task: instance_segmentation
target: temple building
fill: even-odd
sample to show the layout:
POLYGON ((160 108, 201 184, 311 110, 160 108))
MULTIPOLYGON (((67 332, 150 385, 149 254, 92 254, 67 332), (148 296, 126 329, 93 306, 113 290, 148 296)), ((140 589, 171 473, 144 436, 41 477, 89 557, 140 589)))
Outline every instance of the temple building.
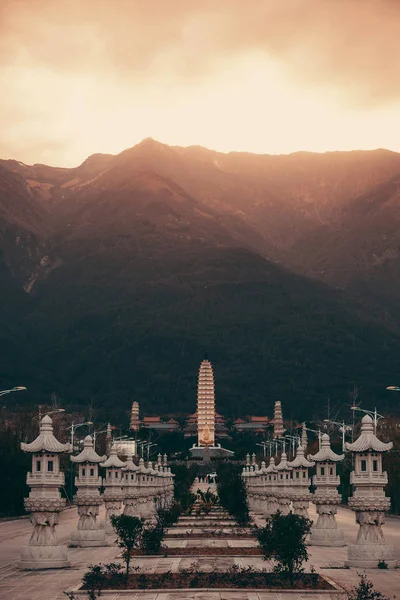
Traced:
POLYGON ((269 416, 248 416, 243 419, 241 418, 236 419, 233 424, 234 428, 239 432, 251 431, 257 433, 264 434, 266 431, 270 423, 269 416))

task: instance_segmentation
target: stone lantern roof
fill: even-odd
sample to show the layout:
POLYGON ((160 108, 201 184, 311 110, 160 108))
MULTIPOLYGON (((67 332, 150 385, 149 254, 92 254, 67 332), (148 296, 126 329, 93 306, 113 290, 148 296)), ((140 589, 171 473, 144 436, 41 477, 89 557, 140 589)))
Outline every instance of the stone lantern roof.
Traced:
POLYGON ((346 443, 345 446, 347 450, 354 452, 367 452, 365 451, 383 452, 391 450, 393 446, 393 442, 385 443, 379 440, 374 433, 374 427, 372 418, 368 415, 365 415, 361 422, 361 433, 358 439, 353 443, 346 443))
POLYGON ((122 470, 125 471, 135 472, 139 470, 139 468, 133 461, 133 456, 135 455, 130 455, 132 456, 128 456, 127 460, 124 467, 123 466, 122 470))
POLYGON ((144 460, 143 458, 140 458, 139 463, 139 467, 138 469, 141 474, 148 474, 149 472, 145 465, 144 460))
POLYGON ((328 434, 324 433, 321 438, 321 447, 319 451, 314 455, 309 454, 307 458, 316 462, 338 462, 344 459, 345 455, 343 454, 339 455, 334 452, 331 448, 330 443, 330 439, 328 434))
POLYGON ((288 464, 287 460, 287 456, 285 452, 284 451, 281 455, 281 460, 279 464, 275 466, 275 469, 278 471, 282 471, 286 470, 288 471, 292 470, 292 467, 288 464))
POLYGON ((274 473, 276 472, 276 468, 275 461, 274 457, 272 457, 271 456, 269 465, 265 470, 266 473, 274 473))
POLYGON ((97 454, 93 446, 93 438, 89 435, 84 438, 84 447, 80 454, 76 456, 71 456, 70 460, 75 463, 101 463, 107 459, 107 455, 100 456, 97 454))
POLYGON ((40 452, 57 453, 70 452, 72 451, 72 447, 70 443, 63 444, 58 441, 53 434, 52 419, 46 414, 41 421, 39 436, 31 443, 21 443, 21 449, 25 452, 37 453, 40 452))
POLYGON ((100 466, 107 468, 113 467, 118 468, 126 467, 125 466, 126 463, 120 460, 117 454, 117 450, 115 446, 116 445, 112 445, 110 452, 110 455, 105 462, 101 463, 100 466))
POLYGON ((304 455, 304 449, 302 445, 300 445, 297 450, 296 456, 294 460, 290 462, 287 463, 288 466, 294 468, 298 468, 302 467, 306 468, 313 467, 315 463, 308 461, 304 455))

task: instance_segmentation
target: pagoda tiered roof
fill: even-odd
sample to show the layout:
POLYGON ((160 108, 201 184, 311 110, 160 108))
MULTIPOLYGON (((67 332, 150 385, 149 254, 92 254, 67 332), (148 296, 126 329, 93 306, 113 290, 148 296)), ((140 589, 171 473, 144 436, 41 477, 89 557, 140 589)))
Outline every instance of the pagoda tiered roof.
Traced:
POLYGON ((100 466, 107 468, 113 467, 117 468, 121 468, 125 466, 127 464, 126 463, 120 460, 117 454, 117 450, 113 443, 110 451, 110 455, 105 462, 101 463, 100 466))
POLYGON ((378 439, 374 433, 374 426, 372 418, 368 415, 365 415, 362 420, 361 431, 359 438, 353 443, 346 443, 345 446, 347 450, 355 452, 365 452, 371 450, 377 452, 385 452, 393 448, 393 442, 384 443, 378 439))
POLYGON ((71 456, 70 460, 75 463, 86 463, 84 462, 93 463, 101 463, 107 459, 107 455, 99 456, 94 449, 93 441, 92 437, 89 435, 84 438, 84 447, 80 454, 76 456, 71 456))
POLYGON ((291 461, 287 463, 289 467, 296 468, 302 467, 307 468, 314 466, 315 463, 308 460, 307 459, 304 455, 304 448, 300 445, 297 450, 296 456, 293 461, 291 461))
POLYGON ((331 448, 330 443, 330 439, 328 434, 324 433, 321 438, 321 447, 319 451, 314 455, 309 454, 307 459, 317 462, 338 462, 344 459, 344 454, 339 455, 334 452, 331 448))
POLYGON ((33 453, 40 452, 59 453, 72 451, 72 447, 70 443, 63 444, 57 440, 53 434, 53 430, 52 419, 47 414, 41 419, 40 434, 36 439, 30 443, 21 443, 21 449, 25 452, 29 452, 33 453))

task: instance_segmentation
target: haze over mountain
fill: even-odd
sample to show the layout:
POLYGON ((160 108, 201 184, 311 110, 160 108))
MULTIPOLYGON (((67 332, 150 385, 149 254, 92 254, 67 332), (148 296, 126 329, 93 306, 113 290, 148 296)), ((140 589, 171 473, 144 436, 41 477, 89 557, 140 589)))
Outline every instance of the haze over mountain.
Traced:
POLYGON ((206 349, 216 368, 217 409, 230 414, 271 413, 273 401, 280 398, 290 414, 299 418, 313 415, 328 397, 345 404, 348 390, 355 384, 362 388, 365 398, 391 403, 383 388, 395 382, 400 370, 400 315, 397 311, 398 280, 400 154, 384 150, 314 154, 305 152, 276 156, 233 152, 226 155, 199 147, 173 147, 148 139, 118 155, 96 154, 72 169, 24 164, 15 160, 0 160, 0 214, 1 272, 7 294, 2 295, 1 368, 4 384, 27 384, 35 401, 55 391, 70 405, 87 403, 91 397, 110 410, 127 410, 132 400, 139 400, 145 412, 193 411, 197 369, 206 349), (379 282, 380 293, 371 293, 379 282))

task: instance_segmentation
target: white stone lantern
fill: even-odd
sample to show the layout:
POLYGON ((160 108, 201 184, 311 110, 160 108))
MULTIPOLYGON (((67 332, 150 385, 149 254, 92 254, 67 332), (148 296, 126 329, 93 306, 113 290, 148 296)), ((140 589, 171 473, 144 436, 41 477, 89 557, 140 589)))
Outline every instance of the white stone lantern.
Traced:
POLYGON ((138 490, 138 510, 141 518, 146 519, 152 519, 154 515, 154 503, 151 494, 149 479, 149 471, 146 467, 143 458, 140 458, 139 463, 139 467, 137 472, 138 490))
POLYGON ((346 443, 346 449, 354 453, 354 469, 350 476, 350 482, 353 487, 353 495, 349 500, 349 507, 356 512, 356 521, 360 526, 356 542, 348 546, 348 559, 345 565, 362 568, 377 568, 380 561, 385 561, 388 567, 397 567, 397 562, 394 558, 394 548, 386 544, 382 529, 384 522, 385 512, 390 508, 390 499, 385 496, 384 489, 388 482, 387 473, 382 471, 382 453, 390 450, 393 446, 392 442, 384 443, 379 440, 374 433, 373 419, 367 414, 362 420, 360 437, 353 443, 346 443))
POLYGON ((84 438, 84 447, 82 451, 79 455, 70 457, 70 460, 78 465, 78 475, 75 479, 75 484, 78 489, 77 493, 74 498, 74 502, 78 507, 79 521, 76 530, 72 532, 71 538, 71 542, 76 545, 82 547, 102 546, 105 545, 105 530, 100 528, 100 523, 96 520, 99 513, 99 508, 103 501, 100 495, 100 489, 102 481, 98 471, 98 464, 106 460, 106 456, 99 456, 95 451, 92 437, 89 435, 84 438))
POLYGON ((138 488, 137 473, 139 468, 133 461, 133 455, 127 459, 125 467, 122 468, 123 474, 123 479, 124 509, 123 514, 129 516, 135 516, 140 518, 140 513, 138 509, 138 501, 139 497, 138 492, 138 488))
POLYGON ((280 463, 275 467, 277 472, 277 482, 276 486, 277 492, 277 498, 279 507, 278 510, 284 515, 290 514, 291 494, 292 488, 291 483, 292 467, 289 466, 287 462, 287 456, 284 451, 281 455, 280 463))
POLYGON ((116 446, 112 445, 110 452, 110 455, 105 462, 99 464, 106 469, 106 475, 102 482, 105 489, 103 496, 106 510, 105 525, 105 532, 110 534, 114 532, 111 522, 111 516, 119 514, 121 508, 121 504, 124 497, 122 487, 124 482, 122 469, 126 464, 118 458, 116 446))
POLYGON ((331 448, 329 435, 325 433, 321 438, 321 449, 314 455, 309 455, 307 459, 315 461, 316 465, 316 474, 313 478, 313 483, 316 487, 312 502, 315 504, 318 515, 318 519, 312 526, 310 537, 309 544, 313 545, 333 547, 337 547, 345 545, 343 533, 338 527, 335 516, 337 512, 337 506, 341 503, 341 498, 337 490, 340 480, 337 475, 336 468, 337 463, 344 459, 344 454, 338 456, 331 448))
POLYGON ((291 484, 292 487, 291 496, 293 504, 293 512, 298 515, 308 518, 308 508, 311 495, 309 490, 310 484, 308 468, 313 467, 315 463, 307 460, 304 454, 304 449, 303 445, 300 445, 297 450, 296 456, 293 461, 288 462, 288 466, 293 468, 291 484))
POLYGON ((270 457, 270 463, 266 470, 266 479, 267 499, 266 516, 269 516, 275 513, 279 510, 279 505, 277 497, 277 478, 278 476, 276 468, 275 461, 274 457, 270 457))
POLYGON ((52 419, 47 415, 41 420, 40 435, 30 444, 21 443, 21 449, 32 454, 32 471, 27 474, 27 484, 31 489, 29 497, 25 499, 25 509, 31 513, 30 519, 34 527, 28 546, 23 546, 19 568, 24 569, 39 569, 62 568, 70 566, 67 555, 67 546, 58 544, 55 529, 59 519, 59 513, 65 508, 65 499, 61 498, 59 489, 65 485, 64 474, 60 471, 59 454, 72 451, 70 443, 62 444, 53 435, 52 419))

